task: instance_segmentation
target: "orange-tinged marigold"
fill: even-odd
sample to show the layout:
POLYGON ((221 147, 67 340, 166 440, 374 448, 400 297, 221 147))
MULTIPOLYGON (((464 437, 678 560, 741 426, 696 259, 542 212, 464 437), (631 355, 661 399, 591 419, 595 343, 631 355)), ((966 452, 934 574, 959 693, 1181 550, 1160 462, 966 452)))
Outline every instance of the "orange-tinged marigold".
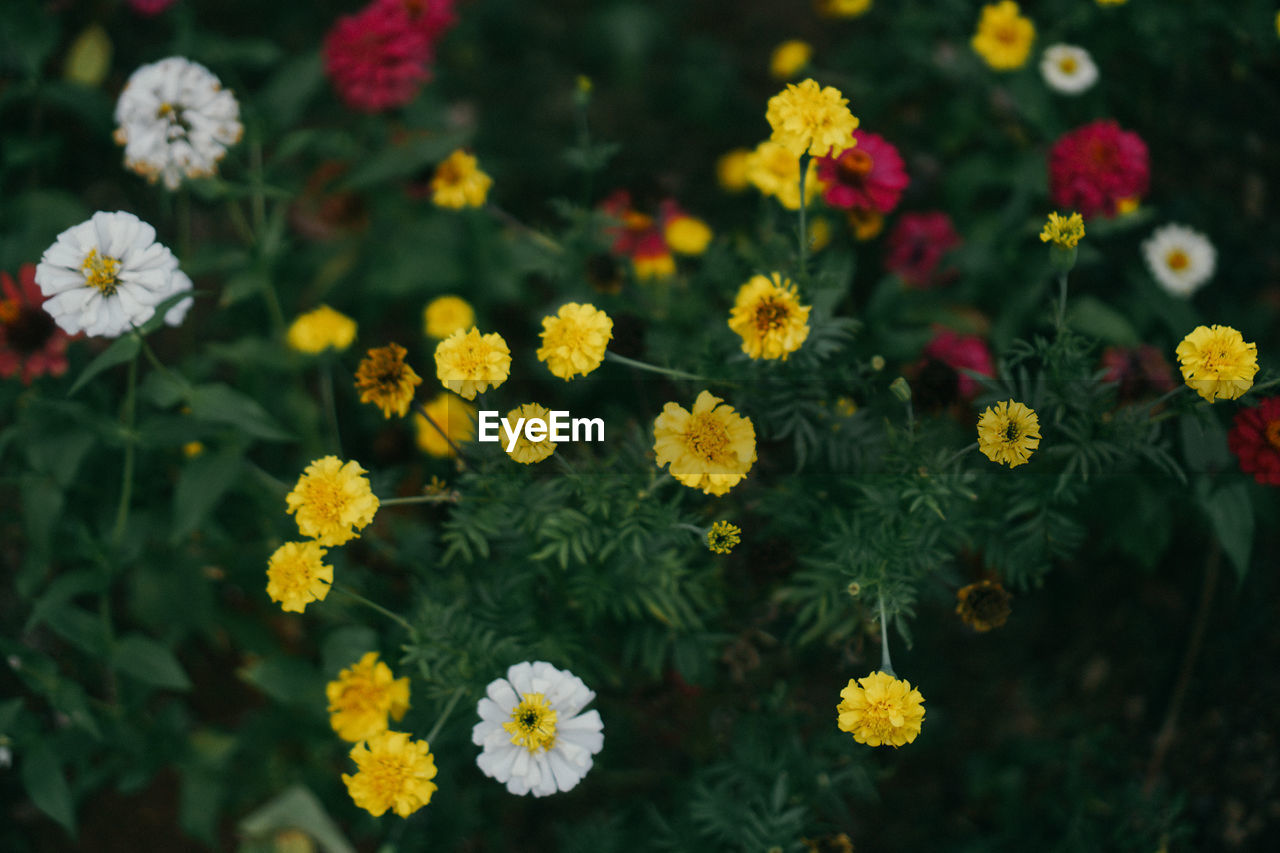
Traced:
POLYGON ((394 342, 384 347, 368 349, 366 356, 358 366, 355 377, 355 387, 361 393, 360 402, 373 404, 379 407, 385 418, 406 416, 414 398, 416 388, 423 380, 404 360, 407 350, 394 342))

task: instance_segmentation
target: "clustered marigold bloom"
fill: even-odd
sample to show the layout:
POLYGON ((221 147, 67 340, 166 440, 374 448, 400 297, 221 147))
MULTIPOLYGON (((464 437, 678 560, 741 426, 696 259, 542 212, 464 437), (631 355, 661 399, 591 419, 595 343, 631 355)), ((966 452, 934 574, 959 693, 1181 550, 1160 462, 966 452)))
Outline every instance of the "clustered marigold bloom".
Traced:
POLYGON ((1156 229, 1142 245, 1143 255, 1149 269, 1164 290, 1178 296, 1189 296, 1204 286, 1212 277, 1216 268, 1216 249, 1206 236, 1195 230, 1179 224, 1168 224, 1156 229))
MULTIPOLYGON (((778 142, 767 140, 758 145, 748 158, 746 173, 747 180, 764 195, 774 197, 787 210, 798 210, 801 203, 799 182, 800 176, 800 161, 790 150, 778 142)), ((811 158, 806 166, 804 202, 806 206, 821 190, 817 161, 811 158)))
POLYGON ((959 246, 962 241, 949 216, 941 211, 908 212, 900 216, 887 239, 884 263, 887 270, 897 275, 909 286, 927 288, 937 285, 949 274, 949 270, 939 270, 940 264, 946 253, 959 246))
POLYGON ((904 679, 898 679, 883 671, 876 671, 858 680, 851 679, 840 694, 841 700, 837 707, 839 729, 853 734, 856 742, 872 746, 890 745, 896 748, 914 741, 920 732, 925 714, 922 694, 904 679))
POLYGON ((291 349, 308 354, 318 354, 329 348, 339 351, 345 350, 355 340, 358 326, 354 320, 326 305, 320 306, 297 317, 290 325, 286 334, 286 343, 291 349))
POLYGON ((483 206, 492 183, 491 177, 479 168, 477 158, 461 149, 454 151, 438 165, 429 183, 433 203, 437 206, 452 209, 483 206))
POLYGON ((708 531, 706 536, 708 550, 718 554, 730 554, 741 541, 741 528, 726 521, 721 520, 714 523, 708 531))
POLYGON ((839 90, 831 86, 821 87, 812 79, 807 79, 798 84, 788 84, 785 90, 773 96, 768 103, 766 118, 773 130, 771 140, 781 145, 797 158, 806 152, 814 156, 825 156, 834 149, 838 151, 843 149, 859 123, 848 108, 848 101, 839 90))
POLYGON ((1039 422, 1036 413, 1024 404, 1010 400, 997 403, 994 407, 988 407, 980 417, 977 426, 979 450, 991 461, 1007 465, 1011 468, 1026 463, 1040 442, 1039 422))
POLYGON ((744 478, 757 459, 754 427, 750 419, 737 414, 733 408, 707 391, 702 391, 695 401, 692 413, 673 402, 668 402, 654 423, 656 461, 659 467, 669 466, 670 474, 682 484, 716 496, 723 495, 744 478))
POLYGON ((1233 426, 1228 435, 1228 446, 1231 452, 1237 456, 1242 472, 1253 475, 1259 484, 1280 486, 1280 396, 1261 399, 1257 406, 1239 411, 1235 416, 1233 426))
POLYGON ((1176 347, 1176 354, 1185 383, 1206 400, 1212 402, 1216 399, 1236 399, 1251 388, 1258 369, 1256 343, 1245 343, 1240 332, 1231 327, 1216 325, 1209 327, 1201 325, 1188 334, 1176 347))
POLYGON ((603 361, 607 346, 612 337, 613 322, 606 313, 589 304, 568 303, 560 307, 556 314, 542 318, 541 345, 536 353, 538 359, 546 363, 552 374, 567 381, 579 374, 585 376, 598 368, 603 361))
POLYGON ((536 403, 526 403, 507 413, 505 420, 514 427, 522 418, 527 423, 533 421, 541 423, 546 429, 543 439, 535 441, 529 440, 523 427, 518 430, 513 448, 508 451, 513 437, 504 424, 500 426, 502 448, 516 461, 522 464, 532 464, 543 461, 555 452, 556 444, 551 438, 550 429, 550 410, 536 403))
POLYGON ((341 739, 354 743, 368 740, 389 729, 388 717, 398 722, 410 708, 410 682, 408 676, 396 679, 387 664, 380 661, 378 652, 371 651, 364 654, 359 661, 341 670, 336 680, 329 682, 326 689, 331 726, 341 739))
POLYGON ((364 359, 360 362, 355 375, 355 388, 361 392, 360 403, 374 403, 380 408, 385 418, 402 417, 407 414, 414 397, 416 388, 423 380, 404 360, 407 350, 394 342, 384 347, 369 349, 364 359))
POLYGON ((324 46, 325 70, 342 100, 351 108, 371 113, 405 105, 416 97, 421 87, 430 77, 429 64, 433 54, 432 39, 425 30, 415 25, 410 13, 402 2, 374 2, 355 14, 341 17, 326 35, 324 46))
POLYGON ((288 542, 280 546, 269 558, 267 572, 268 582, 266 590, 271 600, 281 604, 282 610, 290 612, 303 612, 309 602, 326 599, 333 577, 333 567, 322 562, 327 552, 318 541, 303 542, 288 542))
POLYGON ((921 367, 922 380, 929 371, 929 363, 935 363, 948 370, 947 379, 954 389, 941 389, 941 403, 950 404, 956 395, 966 400, 971 399, 981 390, 980 382, 963 371, 970 371, 989 377, 996 375, 990 347, 982 337, 975 335, 964 335, 947 328, 938 328, 922 352, 926 363, 921 367))
POLYGON ((974 36, 971 41, 972 48, 995 70, 1013 70, 1021 67, 1026 63, 1035 35, 1035 28, 1031 20, 1021 14, 1018 4, 1012 0, 1002 0, 998 3, 985 5, 974 36))
POLYGON ((1085 230, 1083 218, 1079 213, 1073 213, 1068 216, 1064 216, 1056 212, 1051 212, 1042 231, 1039 236, 1042 242, 1052 242, 1055 246, 1063 248, 1075 248, 1085 235, 1085 230))
POLYGON ((829 156, 818 158, 818 176, 823 188, 823 199, 829 205, 846 210, 853 209, 873 210, 881 214, 889 213, 895 208, 909 181, 902 158, 894 146, 878 134, 855 130, 852 135, 853 145, 829 156))
POLYGON ((1114 120, 1098 120, 1066 133, 1053 143, 1048 160, 1050 194, 1055 206, 1076 210, 1087 220, 1099 216, 1113 216, 1146 194, 1149 181, 1149 162, 1147 146, 1137 134, 1122 130, 1114 120))
POLYGON ((425 307, 423 317, 424 331, 427 336, 439 340, 446 338, 458 330, 465 330, 475 325, 475 311, 466 300, 454 295, 444 295, 433 300, 425 307))
POLYGON ((964 622, 976 631, 981 633, 1005 625, 1011 611, 1010 602, 1012 597, 998 581, 985 579, 958 589, 956 612, 964 622))
POLYGON ((817 12, 824 17, 843 18, 850 18, 862 15, 871 9, 873 0, 815 0, 814 4, 817 12))
POLYGON ((511 361, 510 349, 499 333, 481 334, 474 325, 468 332, 458 330, 438 344, 434 356, 437 369, 437 377, 446 388, 468 400, 473 400, 477 394, 489 388, 500 386, 509 377, 511 361))
POLYGON ((353 747, 349 755, 357 767, 356 775, 343 774, 341 778, 357 806, 378 818, 390 809, 403 819, 429 802, 437 787, 431 780, 437 775, 437 768, 427 742, 414 740, 405 732, 385 731, 353 747))
POLYGON ((1040 64, 1040 71, 1047 84, 1058 93, 1069 95, 1079 95, 1094 85, 1099 77, 1098 69, 1091 56, 1084 48, 1065 44, 1054 44, 1045 49, 1040 64))
POLYGON ((423 412, 415 412, 413 417, 416 429, 416 441, 419 448, 434 457, 451 458, 457 456, 454 446, 471 441, 475 438, 477 412, 475 406, 444 390, 432 400, 423 406, 423 412))
POLYGON ((368 479, 363 476, 367 472, 354 460, 345 462, 330 454, 309 464, 291 492, 286 496, 287 512, 295 515, 301 535, 314 538, 318 544, 326 546, 341 545, 357 536, 372 520, 381 503, 373 494, 368 479))
POLYGON ((800 304, 795 285, 775 272, 771 276, 755 275, 740 287, 728 321, 729 328, 743 338, 742 350, 753 359, 786 359, 802 345, 807 338, 810 330, 807 322, 811 307, 800 304))
POLYGON ((779 44, 771 54, 769 67, 770 73, 775 79, 786 80, 794 77, 808 65, 812 57, 813 49, 810 44, 802 40, 792 39, 779 44))
POLYGON ((45 298, 35 281, 36 265, 27 263, 21 266, 16 281, 6 272, 0 271, 0 378, 19 376, 24 385, 29 385, 33 379, 43 375, 62 376, 68 368, 66 353, 69 338, 42 307, 45 298))

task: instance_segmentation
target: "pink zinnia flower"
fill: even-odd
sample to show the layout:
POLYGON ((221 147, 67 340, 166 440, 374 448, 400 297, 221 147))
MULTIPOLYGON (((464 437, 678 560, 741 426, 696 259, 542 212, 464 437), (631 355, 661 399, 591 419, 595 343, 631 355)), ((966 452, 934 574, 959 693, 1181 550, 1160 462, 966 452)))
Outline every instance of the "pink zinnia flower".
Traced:
POLYGON ((1164 393, 1175 387, 1172 369, 1163 352, 1155 346, 1145 344, 1133 347, 1111 346, 1103 350, 1101 362, 1106 371, 1103 377, 1104 381, 1118 383, 1117 396, 1122 400, 1133 400, 1155 393, 1164 393))
POLYGON ((144 16, 154 16, 159 14, 174 4, 177 0, 128 0, 129 6, 137 13, 144 16))
POLYGON ((65 354, 69 338, 56 324, 52 316, 43 310, 44 294, 35 282, 36 265, 25 264, 20 268, 16 284, 7 272, 0 272, 0 378, 8 379, 20 374, 23 384, 29 384, 33 379, 45 374, 59 376, 66 372, 68 366, 65 354))
POLYGON ((938 267, 945 253, 961 244, 961 239, 947 214, 939 211, 903 213, 888 238, 885 262, 886 268, 899 276, 910 286, 926 288, 937 284, 942 276, 938 274, 938 267))
POLYGON ((1055 142, 1049 154, 1049 180, 1051 197, 1056 207, 1077 211, 1086 219, 1100 215, 1115 216, 1120 201, 1136 201, 1147 192, 1149 181, 1148 148, 1136 133, 1122 130, 1114 120, 1099 120, 1066 133, 1055 142))
POLYGON ((1280 485, 1280 397, 1271 397, 1261 400, 1258 406, 1241 410, 1236 414, 1232 428, 1228 435, 1228 447, 1238 458, 1242 471, 1254 475, 1256 481, 1265 485, 1280 485))
POLYGON ((348 106, 361 111, 374 112, 405 105, 413 99, 430 75, 428 64, 432 56, 431 41, 401 2, 375 2, 354 15, 344 16, 337 21, 326 38, 324 49, 326 71, 339 95, 348 106))
POLYGON ((967 370, 989 377, 994 377, 994 364, 990 348, 981 337, 974 335, 963 335, 946 328, 938 328, 934 337, 925 347, 923 355, 952 369, 956 373, 959 393, 962 398, 971 399, 978 393, 981 387, 978 381, 962 371, 967 370))
POLYGON ((828 204, 841 209, 873 209, 883 214, 893 211, 909 181, 903 161, 895 147, 881 136, 855 129, 852 136, 858 143, 834 156, 818 158, 818 177, 825 187, 823 198, 828 204))

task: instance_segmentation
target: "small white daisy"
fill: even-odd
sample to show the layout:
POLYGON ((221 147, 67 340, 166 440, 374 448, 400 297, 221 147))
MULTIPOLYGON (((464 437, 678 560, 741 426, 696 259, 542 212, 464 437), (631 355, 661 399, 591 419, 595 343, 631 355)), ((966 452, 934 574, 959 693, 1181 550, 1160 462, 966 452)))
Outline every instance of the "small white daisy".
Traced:
POLYGON ((1181 296, 1189 296, 1208 282, 1216 269, 1216 249, 1206 236, 1188 227, 1177 224, 1168 224, 1156 230, 1141 246, 1147 265, 1159 284, 1170 293, 1181 296))
POLYGON ((484 774, 505 784, 510 793, 540 797, 572 789, 592 767, 593 757, 603 746, 602 721, 597 711, 579 713, 596 696, 578 677, 542 661, 517 663, 508 669, 507 676, 491 682, 476 709, 482 720, 473 727, 473 743, 484 747, 476 762, 484 774))
POLYGON ((177 270, 178 262, 169 249, 156 241, 155 228, 128 212, 98 212, 89 220, 65 230, 43 254, 34 278, 47 299, 42 306, 66 333, 114 338, 151 318, 157 305, 191 281, 177 270))
POLYGON ((1098 69, 1090 54, 1084 48, 1063 44, 1056 44, 1046 48, 1041 59, 1040 70, 1047 84, 1057 92, 1069 95, 1079 95, 1095 84, 1099 75, 1098 69))
POLYGON ((116 104, 115 119, 118 125, 114 137, 117 143, 125 146, 125 166, 153 182, 161 178, 168 189, 176 190, 184 178, 208 177, 216 173, 219 160, 225 155, 227 147, 239 141, 243 130, 239 117, 239 105, 231 91, 222 88, 219 79, 202 65, 180 57, 172 57, 139 67, 129 78, 116 104))

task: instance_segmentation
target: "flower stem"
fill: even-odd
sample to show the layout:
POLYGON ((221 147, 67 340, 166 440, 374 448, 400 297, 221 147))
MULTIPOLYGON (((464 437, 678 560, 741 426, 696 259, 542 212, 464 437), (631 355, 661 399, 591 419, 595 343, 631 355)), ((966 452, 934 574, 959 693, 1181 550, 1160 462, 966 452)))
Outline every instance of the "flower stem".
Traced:
POLYGON ((971 451, 979 447, 979 443, 975 441, 954 453, 944 461, 941 468, 946 469, 954 462, 971 451))
POLYGON ((378 612, 402 626, 407 632, 414 633, 414 628, 406 619, 363 596, 344 584, 334 583, 333 587, 354 600, 378 612))
POLYGON ((896 678, 896 674, 893 668, 890 655, 887 622, 883 596, 879 596, 879 610, 882 641, 882 656, 881 671, 891 676, 896 678))
POLYGON ((563 246, 552 238, 538 230, 526 224, 505 210, 492 203, 486 203, 485 208, 496 218, 502 222, 526 234, 537 243, 555 253, 560 254, 564 252, 563 246))
POLYGON ((612 351, 606 351, 605 357, 612 361, 639 369, 679 378, 703 382, 711 381, 704 377, 694 374, 669 368, 665 368, 629 358, 618 354, 612 351))
POLYGON ((1065 270, 1058 275, 1059 289, 1059 296, 1057 306, 1055 326, 1057 331, 1060 333, 1064 327, 1068 289, 1068 273, 1065 270))
POLYGON ((379 499, 380 506, 384 507, 389 506, 405 505, 429 503, 450 503, 454 502, 453 496, 443 494, 441 495, 420 495, 379 499))
POLYGON ((465 691, 465 687, 458 687, 451 696, 441 713, 434 724, 425 737, 424 740, 429 744, 434 741, 453 710, 465 691))
POLYGON ((707 534, 707 529, 702 528, 686 523, 673 523, 671 528, 686 530, 693 533, 700 538, 704 538, 707 534))
POLYGON ((341 438, 336 409, 331 364, 327 355, 321 359, 320 391, 333 444, 338 456, 343 458, 341 438))
POLYGON ((423 404, 415 400, 413 405, 416 410, 443 439, 452 450, 455 456, 459 470, 465 470, 466 466, 461 449, 457 443, 449 436, 446 430, 442 428, 428 412, 423 404))
POLYGON ((119 546, 126 527, 133 484, 133 478, 135 463, 135 442, 134 430, 136 410, 137 353, 129 361, 127 385, 121 418, 125 441, 125 453, 120 493, 112 536, 112 543, 119 546))

